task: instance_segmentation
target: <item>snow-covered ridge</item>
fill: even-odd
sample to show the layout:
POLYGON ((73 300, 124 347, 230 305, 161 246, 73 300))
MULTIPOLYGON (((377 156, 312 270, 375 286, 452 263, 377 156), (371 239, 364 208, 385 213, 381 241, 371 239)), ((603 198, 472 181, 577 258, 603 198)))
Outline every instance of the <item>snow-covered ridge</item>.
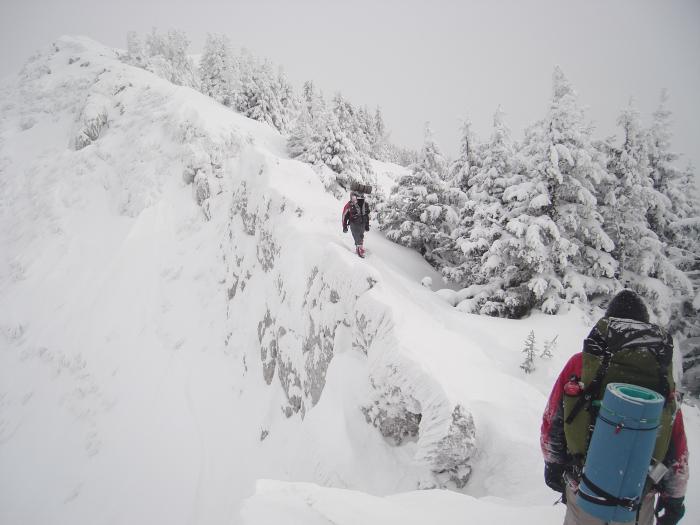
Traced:
MULTIPOLYGON (((231 383, 241 398, 214 401, 230 412, 221 429, 242 428, 256 440, 245 444, 252 457, 272 456, 268 475, 381 491, 467 481, 474 447, 474 425, 469 411, 451 398, 403 349, 393 311, 381 298, 382 280, 370 266, 361 264, 337 238, 339 202, 322 189, 330 174, 284 158, 284 138, 267 126, 245 119, 191 89, 179 87, 119 61, 115 52, 84 38, 63 37, 25 66, 15 84, 4 85, 1 112, 2 203, 0 287, 2 291, 3 370, 13 370, 13 378, 5 377, 0 410, 0 451, 14 472, 39 443, 26 435, 46 432, 46 409, 55 413, 55 426, 70 429, 56 445, 62 454, 40 453, 41 463, 28 470, 42 481, 31 489, 30 477, 4 488, 3 512, 22 517, 28 510, 14 493, 56 493, 35 519, 68 501, 83 501, 112 487, 130 494, 133 489, 114 467, 121 459, 149 457, 151 482, 163 476, 155 444, 172 439, 183 404, 191 419, 204 417, 198 403, 209 404, 199 382, 191 382, 192 369, 221 374, 207 386, 219 392, 231 383), (355 400, 343 407, 329 405, 325 410, 339 411, 346 420, 366 422, 360 432, 374 452, 405 466, 379 481, 363 486, 358 466, 337 464, 309 449, 333 474, 315 472, 287 457, 282 443, 294 432, 306 437, 321 430, 303 422, 323 398, 332 361, 357 363, 347 371, 355 400), (138 437, 154 410, 169 413, 148 438, 138 437), (403 450, 395 456, 374 426, 403 450), (242 398, 255 405, 241 408, 242 398)), ((64 516, 90 515, 91 503, 64 509, 64 516)), ((151 511, 145 502, 133 510, 135 517, 151 511)), ((185 456, 189 437, 176 438, 185 456)), ((201 432, 201 421, 184 434, 201 432)))
POLYGON ((180 87, 120 62, 115 52, 87 39, 66 37, 28 63, 18 78, 0 89, 0 523, 293 523, 311 523, 340 515, 348 523, 384 522, 381 516, 441 516, 503 524, 517 514, 532 523, 560 523, 561 507, 551 508, 552 494, 543 486, 537 436, 541 409, 554 375, 588 329, 576 316, 535 316, 524 322, 464 315, 416 282, 429 271, 419 256, 369 232, 369 258, 359 261, 340 232, 340 202, 323 188, 332 183, 332 173, 286 159, 284 137, 266 125, 241 117, 191 89, 180 87), (540 340, 558 335, 562 351, 523 382, 519 373, 520 343, 532 328, 540 340), (441 491, 402 492, 421 488, 462 486, 471 496, 441 491), (259 482, 259 478, 317 484, 259 482))

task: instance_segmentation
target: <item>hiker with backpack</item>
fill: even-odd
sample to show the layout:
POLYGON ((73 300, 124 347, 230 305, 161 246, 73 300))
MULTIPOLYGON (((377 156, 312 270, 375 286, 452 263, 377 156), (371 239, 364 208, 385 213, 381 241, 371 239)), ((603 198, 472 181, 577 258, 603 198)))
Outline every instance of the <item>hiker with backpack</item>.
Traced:
POLYGON ((365 253, 364 244, 364 233, 369 231, 369 207, 363 194, 353 189, 350 194, 350 200, 345 204, 342 215, 342 222, 343 232, 347 233, 349 225, 355 244, 357 255, 364 259, 365 253))
MULTIPOLYGON (((634 291, 622 290, 611 300, 604 317, 600 319, 584 341, 583 350, 570 358, 553 386, 543 417, 540 442, 545 464, 544 479, 548 486, 561 494, 567 509, 564 525, 600 525, 622 522, 601 520, 581 508, 591 503, 594 509, 619 508, 629 514, 637 525, 651 525, 656 514, 657 525, 676 525, 685 513, 684 500, 689 473, 687 444, 681 410, 677 403, 672 370, 673 341, 669 334, 660 327, 649 322, 649 314, 641 298, 634 291), (601 437, 612 415, 601 402, 605 392, 620 386, 650 392, 657 397, 660 415, 649 428, 637 428, 624 418, 615 426, 607 426, 617 445, 634 442, 633 433, 638 431, 640 439, 651 436, 649 450, 653 447, 651 464, 638 465, 645 481, 636 484, 641 494, 637 500, 608 493, 586 476, 590 468, 586 456, 593 453, 591 436, 601 427, 601 437), (651 434, 643 430, 654 430, 651 434)), ((631 455, 625 464, 621 458, 627 450, 609 457, 608 463, 621 462, 620 475, 626 467, 631 473, 634 460, 647 461, 631 455)), ((596 449, 600 448, 601 440, 596 440, 596 449)))

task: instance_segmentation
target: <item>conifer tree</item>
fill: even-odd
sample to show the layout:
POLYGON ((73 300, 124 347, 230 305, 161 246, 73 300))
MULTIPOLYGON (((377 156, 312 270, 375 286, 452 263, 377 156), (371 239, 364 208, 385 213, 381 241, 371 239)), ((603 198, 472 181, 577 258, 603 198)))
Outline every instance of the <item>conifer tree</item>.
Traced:
POLYGON ((201 91, 224 105, 231 107, 235 105, 235 63, 229 39, 224 35, 216 35, 208 34, 205 44, 204 52, 200 60, 199 74, 201 91))
POLYGON ((533 174, 540 191, 543 210, 556 225, 559 237, 567 240, 571 249, 566 251, 554 250, 553 256, 560 259, 557 264, 564 298, 567 302, 580 301, 584 303, 593 296, 610 294, 615 288, 614 274, 617 267, 612 256, 613 242, 603 228, 602 217, 598 210, 596 188, 609 179, 604 159, 593 145, 590 127, 585 123, 584 115, 577 102, 577 95, 559 67, 553 74, 553 96, 547 118, 527 138, 522 153, 528 168, 533 174))
POLYGON ((410 173, 401 177, 394 192, 389 198, 381 216, 381 227, 386 231, 387 238, 405 246, 417 249, 432 265, 441 266, 443 262, 440 258, 439 250, 449 239, 449 233, 458 218, 452 207, 445 203, 445 184, 441 176, 446 170, 446 162, 435 141, 430 127, 426 124, 425 141, 418 161, 412 168, 410 173))
POLYGON ((605 208, 607 229, 615 244, 614 255, 619 264, 620 280, 644 297, 662 324, 668 323, 673 303, 683 296, 691 294, 692 288, 688 278, 667 258, 664 241, 652 230, 649 219, 659 200, 658 192, 654 188, 648 150, 648 136, 641 126, 638 112, 631 103, 620 115, 618 122, 623 131, 623 145, 612 150, 608 168, 615 177, 615 181, 606 198, 610 205, 605 208))
MULTIPOLYGON (((461 255, 461 261, 458 266, 446 269, 445 273, 454 278, 459 276, 462 286, 490 281, 489 272, 482 272, 483 255, 487 252, 495 240, 501 237, 506 210, 502 198, 506 184, 517 170, 514 145, 504 119, 504 114, 500 106, 494 115, 493 124, 493 131, 490 142, 482 148, 482 161, 477 165, 474 153, 474 142, 469 125, 465 124, 461 153, 453 168, 452 184, 466 188, 466 202, 461 210, 459 225, 452 231, 452 238, 461 255)), ((499 312, 487 312, 497 315, 499 312)))
POLYGON ((326 132, 328 117, 324 99, 321 93, 316 91, 313 81, 306 81, 303 87, 301 105, 297 120, 290 133, 287 143, 287 147, 291 157, 306 162, 314 164, 323 161, 324 136, 326 132))
POLYGON ((170 30, 164 34, 157 33, 155 28, 146 36, 144 49, 146 58, 145 68, 177 85, 198 88, 198 79, 195 73, 195 67, 187 52, 190 42, 185 33, 178 30, 170 30))
POLYGON ((270 124, 281 132, 286 132, 292 123, 296 112, 296 101, 288 82, 281 70, 275 75, 271 64, 267 61, 260 64, 255 60, 248 57, 244 57, 241 79, 241 90, 237 102, 238 110, 249 118, 270 124))

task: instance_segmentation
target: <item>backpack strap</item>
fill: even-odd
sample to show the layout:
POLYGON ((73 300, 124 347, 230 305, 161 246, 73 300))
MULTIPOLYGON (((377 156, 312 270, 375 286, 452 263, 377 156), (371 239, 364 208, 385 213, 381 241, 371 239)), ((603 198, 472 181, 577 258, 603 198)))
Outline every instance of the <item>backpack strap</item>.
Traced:
POLYGON ((583 473, 581 479, 589 490, 595 494, 594 497, 579 489, 578 496, 589 502, 604 506, 618 506, 630 511, 637 511, 640 506, 640 498, 619 498, 609 493, 594 483, 583 473))
POLYGON ((600 393, 600 389, 603 379, 607 373, 612 357, 612 353, 606 349, 603 354, 602 363, 598 369, 595 377, 584 390, 574 406, 566 421, 567 424, 571 424, 580 411, 587 405, 587 409, 591 412, 593 400, 598 398, 600 393))

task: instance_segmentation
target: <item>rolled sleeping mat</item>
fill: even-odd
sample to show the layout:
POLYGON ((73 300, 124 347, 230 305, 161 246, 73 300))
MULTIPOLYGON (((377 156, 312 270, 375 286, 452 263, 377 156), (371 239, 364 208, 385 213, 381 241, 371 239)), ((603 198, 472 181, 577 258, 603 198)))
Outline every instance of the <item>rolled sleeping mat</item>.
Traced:
POLYGON ((609 383, 606 389, 591 439, 576 502, 583 511, 605 522, 631 522, 635 521, 657 437, 664 401, 663 396, 650 389, 623 383, 609 383))
POLYGON ((372 191, 372 185, 362 184, 358 182, 354 181, 351 184, 351 191, 353 191, 364 194, 370 194, 372 191))

